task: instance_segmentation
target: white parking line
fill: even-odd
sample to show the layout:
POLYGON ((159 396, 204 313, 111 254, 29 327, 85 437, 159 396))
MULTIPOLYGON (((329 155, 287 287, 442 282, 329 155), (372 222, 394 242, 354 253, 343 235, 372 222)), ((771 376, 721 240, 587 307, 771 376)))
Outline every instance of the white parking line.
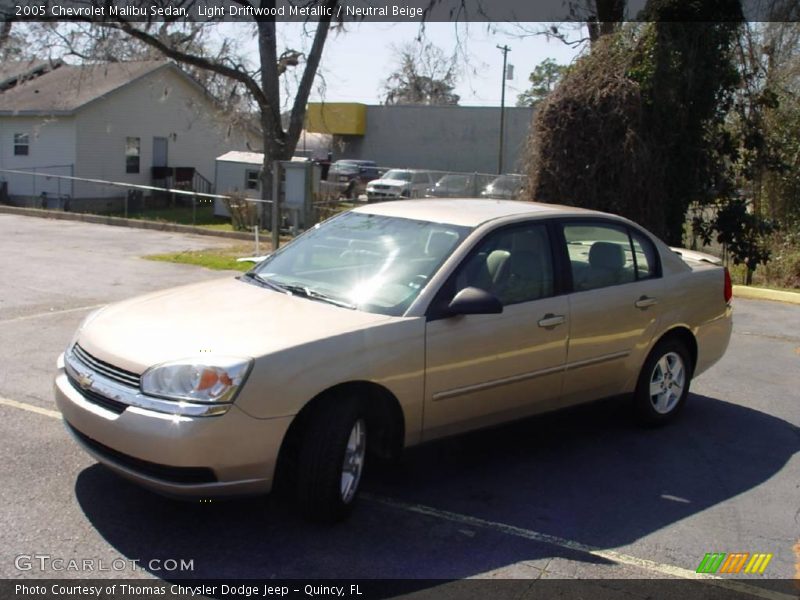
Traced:
POLYGON ((98 308, 104 306, 108 303, 99 304, 60 310, 55 310, 12 318, 10 319, 0 320, 0 324, 9 323, 33 319, 44 317, 88 310, 98 308))
POLYGON ((0 405, 7 406, 27 411, 56 419, 60 419, 61 415, 58 411, 47 409, 26 403, 2 397, 0 397, 0 405))
POLYGON ((611 550, 606 550, 563 538, 511 525, 438 509, 424 505, 407 503, 388 498, 364 494, 365 499, 397 509, 470 526, 497 531, 501 533, 557 546, 569 550, 588 554, 618 563, 636 567, 654 573, 683 579, 700 580, 714 586, 768 600, 797 600, 798 597, 765 589, 733 579, 723 579, 714 575, 702 574, 684 568, 640 558, 611 550))

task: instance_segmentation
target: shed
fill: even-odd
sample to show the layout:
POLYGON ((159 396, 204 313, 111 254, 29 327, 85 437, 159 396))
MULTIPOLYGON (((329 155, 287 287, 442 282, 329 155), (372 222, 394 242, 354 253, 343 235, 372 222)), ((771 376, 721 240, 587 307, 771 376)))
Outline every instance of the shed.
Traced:
MULTIPOLYGON (((243 192, 248 198, 261 198, 261 186, 260 175, 263 159, 263 153, 241 151, 229 151, 215 159, 215 185, 217 193, 224 195, 233 192, 243 192)), ((214 214, 218 216, 229 216, 229 212, 222 199, 215 199, 214 208, 214 214)))
MULTIPOLYGON (((262 193, 260 175, 264 157, 262 153, 242 151, 230 151, 216 158, 215 173, 216 192, 223 195, 233 192, 240 192, 249 198, 259 199, 265 197, 262 193)), ((291 162, 298 163, 299 171, 291 170, 292 176, 287 176, 284 186, 287 208, 300 209, 304 206, 306 199, 305 170, 302 165, 311 164, 309 158, 294 156, 291 162)), ((218 216, 230 216, 223 200, 215 198, 214 214, 218 216)), ((313 174, 315 190, 319 188, 319 169, 315 169, 313 174)), ((271 191, 265 195, 270 196, 271 191)))

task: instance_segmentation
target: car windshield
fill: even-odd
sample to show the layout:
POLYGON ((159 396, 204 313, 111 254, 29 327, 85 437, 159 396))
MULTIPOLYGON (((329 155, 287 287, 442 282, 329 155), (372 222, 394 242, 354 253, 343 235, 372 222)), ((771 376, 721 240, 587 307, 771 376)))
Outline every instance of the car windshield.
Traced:
POLYGON ((250 277, 272 287, 317 301, 322 301, 364 311, 396 316, 404 313, 452 251, 470 232, 472 228, 395 217, 347 212, 316 226, 266 259, 250 272, 250 277))
POLYGON ((409 171, 399 170, 389 170, 383 177, 383 179, 389 179, 405 181, 411 181, 413 177, 413 173, 409 171))

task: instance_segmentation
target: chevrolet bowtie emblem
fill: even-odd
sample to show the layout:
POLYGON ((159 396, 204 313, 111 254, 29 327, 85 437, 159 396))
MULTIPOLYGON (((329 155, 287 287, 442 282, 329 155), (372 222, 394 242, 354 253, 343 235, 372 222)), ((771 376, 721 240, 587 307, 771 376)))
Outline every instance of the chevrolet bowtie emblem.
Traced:
POLYGON ((81 374, 78 379, 78 383, 82 389, 86 390, 90 389, 93 383, 93 379, 91 374, 81 374))

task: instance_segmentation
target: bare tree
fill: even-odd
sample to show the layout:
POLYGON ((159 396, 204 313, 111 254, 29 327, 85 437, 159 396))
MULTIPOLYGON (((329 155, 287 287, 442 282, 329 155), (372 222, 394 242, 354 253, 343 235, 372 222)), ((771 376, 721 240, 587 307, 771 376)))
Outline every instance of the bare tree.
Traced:
POLYGON ((0 26, 0 50, 3 50, 8 43, 10 37, 12 25, 12 21, 3 20, 0 26))
POLYGON ((405 45, 397 50, 398 55, 396 68, 385 82, 385 104, 457 105, 460 97, 453 92, 457 81, 458 68, 455 55, 449 57, 439 48, 431 43, 419 41, 405 45))
POLYGON ((8 20, 0 20, 0 62, 12 60, 19 60, 28 58, 32 58, 32 53, 28 51, 23 39, 12 30, 13 22, 8 20))

